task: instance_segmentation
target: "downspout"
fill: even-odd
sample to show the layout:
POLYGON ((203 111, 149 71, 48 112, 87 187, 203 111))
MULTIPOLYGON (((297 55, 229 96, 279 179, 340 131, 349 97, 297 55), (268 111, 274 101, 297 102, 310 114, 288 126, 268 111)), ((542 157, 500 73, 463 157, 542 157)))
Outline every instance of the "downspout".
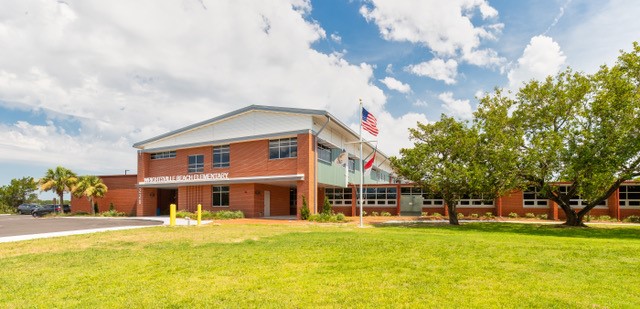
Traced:
POLYGON ((314 155, 314 205, 313 210, 314 208, 314 214, 317 214, 317 204, 318 198, 317 194, 318 190, 318 178, 317 171, 318 173, 317 164, 318 156, 317 152, 318 148, 317 138, 319 134, 323 131, 330 121, 331 120, 329 116, 325 114, 325 116, 327 120, 317 133, 314 134, 314 146, 315 148, 314 155))

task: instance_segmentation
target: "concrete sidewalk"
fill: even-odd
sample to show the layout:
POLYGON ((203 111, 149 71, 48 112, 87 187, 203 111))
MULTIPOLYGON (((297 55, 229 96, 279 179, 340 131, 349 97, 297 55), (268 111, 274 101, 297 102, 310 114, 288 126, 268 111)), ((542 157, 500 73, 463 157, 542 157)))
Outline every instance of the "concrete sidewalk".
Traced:
MULTIPOLYGON (((153 225, 137 226, 133 225, 129 226, 123 226, 103 228, 85 229, 53 232, 32 234, 10 236, 0 237, 0 243, 13 242, 36 239, 58 237, 93 233, 109 231, 115 231, 122 230, 143 228, 161 226, 169 226, 170 217, 63 217, 66 218, 90 219, 101 220, 106 219, 129 220, 144 220, 161 222, 161 225, 153 225)), ((196 220, 191 220, 176 218, 176 226, 196 226, 197 222, 196 220)), ((203 225, 211 223, 213 220, 202 220, 201 223, 203 225)))

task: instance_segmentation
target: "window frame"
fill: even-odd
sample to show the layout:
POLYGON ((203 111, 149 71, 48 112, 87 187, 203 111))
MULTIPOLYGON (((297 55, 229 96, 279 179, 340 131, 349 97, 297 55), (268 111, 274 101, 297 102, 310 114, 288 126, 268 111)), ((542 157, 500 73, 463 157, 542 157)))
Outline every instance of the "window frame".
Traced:
POLYGON ((629 198, 629 194, 636 194, 640 195, 640 188, 640 184, 622 184, 619 188, 618 198, 619 202, 619 207, 626 209, 636 209, 640 208, 640 197, 637 199, 633 198, 629 198), (637 190, 629 192, 629 187, 637 188, 637 190), (637 203, 639 205, 629 205, 629 202, 637 203), (624 186, 624 191, 622 190, 624 186))
POLYGON ((324 192, 331 205, 337 207, 351 207, 353 201, 352 196, 353 198, 353 193, 352 188, 342 188, 339 187, 335 188, 325 188, 324 192))
POLYGON ((230 166, 230 145, 226 144, 228 145, 225 145, 213 146, 213 152, 212 150, 213 158, 212 165, 214 169, 217 168, 229 168, 230 166), (225 153, 227 156, 227 160, 225 163, 224 161, 216 162, 216 158, 217 156, 224 157, 225 153))
MULTIPOLYGON (((394 185, 394 187, 367 187, 363 188, 364 199, 363 202, 363 206, 370 207, 397 207, 397 200, 398 194, 397 189, 394 185)), ((359 190, 356 190, 356 202, 358 206, 360 197, 359 190)))
MULTIPOLYGON (((570 199, 570 205, 572 208, 581 209, 585 207, 587 205, 583 203, 584 200, 578 195, 574 196, 576 197, 570 199)), ((561 185, 557 185, 558 191, 560 191, 560 193, 566 194, 567 191, 570 185, 568 184, 563 184, 561 185)), ((603 201, 604 205, 600 204, 596 205, 593 209, 604 209, 608 208, 608 198, 603 201)))
POLYGON ((176 151, 165 151, 163 152, 151 153, 150 155, 150 159, 152 160, 156 160, 169 159, 176 158, 176 151))
POLYGON ((319 161, 327 163, 332 163, 332 152, 331 148, 328 147, 321 144, 317 144, 317 149, 318 161, 319 161), (328 154, 328 159, 324 157, 322 155, 327 156, 328 154))
POLYGON ((188 163, 187 173, 191 174, 192 173, 203 173, 204 171, 204 164, 205 166, 204 159, 204 154, 195 154, 193 155, 188 155, 187 159, 188 163), (191 158, 195 158, 196 162, 192 163, 191 162, 191 158), (197 160, 199 156, 200 158, 201 156, 201 160, 197 160))
POLYGON ((230 186, 214 186, 216 185, 212 186, 212 197, 211 204, 212 202, 212 207, 229 207, 230 203, 230 186), (218 196, 218 200, 220 205, 216 205, 216 196, 218 196), (226 196, 226 205, 224 204, 225 200, 225 194, 226 196))
POLYGON ((269 140, 269 159, 272 160, 282 159, 297 158, 297 136, 292 138, 287 138, 273 139, 269 140), (273 150, 277 151, 278 155, 277 157, 273 157, 273 150))
POLYGON ((550 207, 550 203, 548 199, 539 197, 541 194, 539 188, 535 187, 529 187, 525 190, 523 190, 523 208, 530 208, 547 209, 550 207), (526 198, 526 195, 533 195, 533 198, 526 198), (534 203, 531 205, 527 205, 527 202, 534 203))

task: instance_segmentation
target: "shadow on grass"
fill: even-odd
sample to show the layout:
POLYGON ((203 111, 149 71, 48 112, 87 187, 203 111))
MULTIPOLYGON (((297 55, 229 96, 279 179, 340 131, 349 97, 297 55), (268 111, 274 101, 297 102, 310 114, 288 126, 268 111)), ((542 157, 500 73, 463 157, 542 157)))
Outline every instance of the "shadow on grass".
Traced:
POLYGON ((395 223, 391 224, 379 223, 373 224, 374 227, 379 228, 400 227, 418 229, 439 229, 455 231, 471 231, 487 233, 498 233, 543 236, 562 237, 585 238, 614 239, 631 239, 640 240, 640 228, 619 226, 609 227, 591 226, 587 228, 573 227, 568 227, 558 224, 523 224, 513 223, 483 222, 463 223, 458 226, 453 226, 446 223, 439 222, 435 223, 425 222, 414 222, 410 223, 395 223))

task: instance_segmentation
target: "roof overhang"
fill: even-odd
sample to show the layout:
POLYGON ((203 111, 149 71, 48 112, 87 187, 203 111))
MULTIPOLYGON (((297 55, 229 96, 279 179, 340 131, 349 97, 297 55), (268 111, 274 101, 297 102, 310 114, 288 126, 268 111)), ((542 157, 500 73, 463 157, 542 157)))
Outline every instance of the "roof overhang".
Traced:
POLYGON ((263 176, 240 177, 228 178, 194 179, 178 180, 174 177, 148 177, 148 181, 138 183, 137 186, 141 188, 174 188, 180 186, 221 185, 245 183, 276 183, 281 182, 304 181, 304 174, 293 174, 291 175, 263 176))

